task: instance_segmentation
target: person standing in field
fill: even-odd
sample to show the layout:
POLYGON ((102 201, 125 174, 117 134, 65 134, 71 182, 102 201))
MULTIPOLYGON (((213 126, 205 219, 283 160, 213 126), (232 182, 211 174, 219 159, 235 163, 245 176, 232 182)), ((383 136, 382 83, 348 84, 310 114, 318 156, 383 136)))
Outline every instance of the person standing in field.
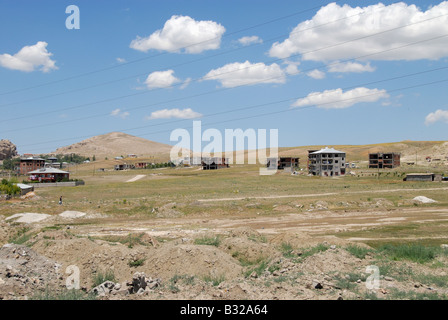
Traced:
POLYGON ((60 196, 59 203, 59 205, 62 205, 62 196, 60 196))

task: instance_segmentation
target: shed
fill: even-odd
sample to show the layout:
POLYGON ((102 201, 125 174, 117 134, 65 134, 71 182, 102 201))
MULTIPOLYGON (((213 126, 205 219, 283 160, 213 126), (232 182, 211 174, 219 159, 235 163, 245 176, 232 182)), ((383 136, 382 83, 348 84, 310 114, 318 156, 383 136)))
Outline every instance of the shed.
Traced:
POLYGON ((406 175, 406 178, 404 178, 404 181, 434 181, 435 175, 434 173, 410 173, 406 175))
POLYGON ((21 192, 21 196, 25 195, 30 192, 34 191, 34 186, 32 186, 25 184, 19 183, 15 185, 18 185, 16 186, 20 188, 21 192))

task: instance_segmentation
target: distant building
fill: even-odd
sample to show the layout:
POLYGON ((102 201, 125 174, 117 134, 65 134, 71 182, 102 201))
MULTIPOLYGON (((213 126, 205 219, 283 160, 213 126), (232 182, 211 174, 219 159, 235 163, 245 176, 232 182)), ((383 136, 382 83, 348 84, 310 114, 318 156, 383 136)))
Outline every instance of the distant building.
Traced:
POLYGON ((224 157, 202 157, 201 162, 201 163, 203 170, 213 170, 223 168, 228 168, 229 166, 228 161, 229 163, 229 159, 224 157))
POLYGON ((395 168, 400 166, 400 153, 369 153, 369 168, 374 168, 379 169, 388 168, 390 169, 395 168))
POLYGON ((433 181, 435 175, 432 173, 410 173, 406 175, 406 177, 402 180, 407 181, 433 181))
POLYGON ((126 170, 135 168, 135 166, 128 164, 118 164, 114 166, 114 169, 117 170, 126 170))
POLYGON ((320 151, 309 150, 308 159, 308 169, 310 174, 320 176, 336 176, 345 175, 346 168, 345 164, 346 158, 346 153, 335 149, 326 147, 326 148, 319 150, 320 151))
POLYGON ((41 158, 35 157, 30 157, 26 158, 21 158, 20 161, 20 167, 19 172, 24 175, 31 171, 37 170, 45 167, 45 160, 41 158))
POLYGON ((65 179, 69 179, 69 172, 64 171, 59 169, 51 168, 43 168, 37 170, 31 171, 27 173, 29 176, 29 180, 33 181, 46 182, 57 182, 61 181, 65 179))
POLYGON ((290 168, 294 169, 299 167, 299 162, 300 158, 298 157, 281 157, 277 158, 268 158, 267 161, 267 167, 270 168, 275 168, 282 170, 286 168, 290 168))
POLYGON ((144 169, 151 163, 147 162, 138 162, 134 164, 135 168, 138 169, 144 169))

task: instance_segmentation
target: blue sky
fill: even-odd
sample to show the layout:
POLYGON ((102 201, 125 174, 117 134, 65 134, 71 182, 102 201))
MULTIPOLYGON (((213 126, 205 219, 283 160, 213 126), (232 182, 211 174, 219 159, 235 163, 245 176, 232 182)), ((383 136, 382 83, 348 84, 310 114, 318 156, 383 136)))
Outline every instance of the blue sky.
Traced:
POLYGON ((46 153, 92 136, 118 131, 169 144, 171 131, 177 128, 191 129, 193 120, 201 120, 203 129, 279 129, 279 146, 367 144, 408 140, 447 140, 448 108, 446 93, 448 82, 448 2, 434 1, 379 2, 373 1, 318 2, 314 1, 205 1, 3 1, 0 5, 0 138, 10 140, 18 146, 19 153, 46 153), (70 15, 65 12, 68 5, 76 5, 80 11, 80 29, 66 29, 66 20, 70 15))

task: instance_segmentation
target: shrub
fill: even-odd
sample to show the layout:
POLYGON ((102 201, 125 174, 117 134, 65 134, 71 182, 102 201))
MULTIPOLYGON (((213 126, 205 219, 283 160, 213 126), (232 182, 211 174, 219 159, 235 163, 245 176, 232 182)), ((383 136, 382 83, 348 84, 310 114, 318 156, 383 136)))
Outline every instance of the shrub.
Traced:
POLYGON ((93 278, 93 286, 95 287, 105 282, 105 281, 109 281, 116 282, 116 277, 115 279, 114 271, 109 269, 110 270, 104 271, 106 272, 101 271, 97 271, 93 278))
POLYGON ((367 248, 361 247, 357 245, 350 245, 345 248, 345 249, 354 256, 360 259, 364 259, 367 254, 373 251, 373 250, 367 248))
POLYGON ((210 245, 218 247, 219 246, 221 241, 219 237, 217 236, 213 237, 204 237, 196 239, 195 239, 194 243, 198 245, 210 245))
POLYGON ((142 266, 144 263, 145 259, 139 259, 137 260, 130 260, 128 263, 129 266, 131 267, 135 267, 142 266))

